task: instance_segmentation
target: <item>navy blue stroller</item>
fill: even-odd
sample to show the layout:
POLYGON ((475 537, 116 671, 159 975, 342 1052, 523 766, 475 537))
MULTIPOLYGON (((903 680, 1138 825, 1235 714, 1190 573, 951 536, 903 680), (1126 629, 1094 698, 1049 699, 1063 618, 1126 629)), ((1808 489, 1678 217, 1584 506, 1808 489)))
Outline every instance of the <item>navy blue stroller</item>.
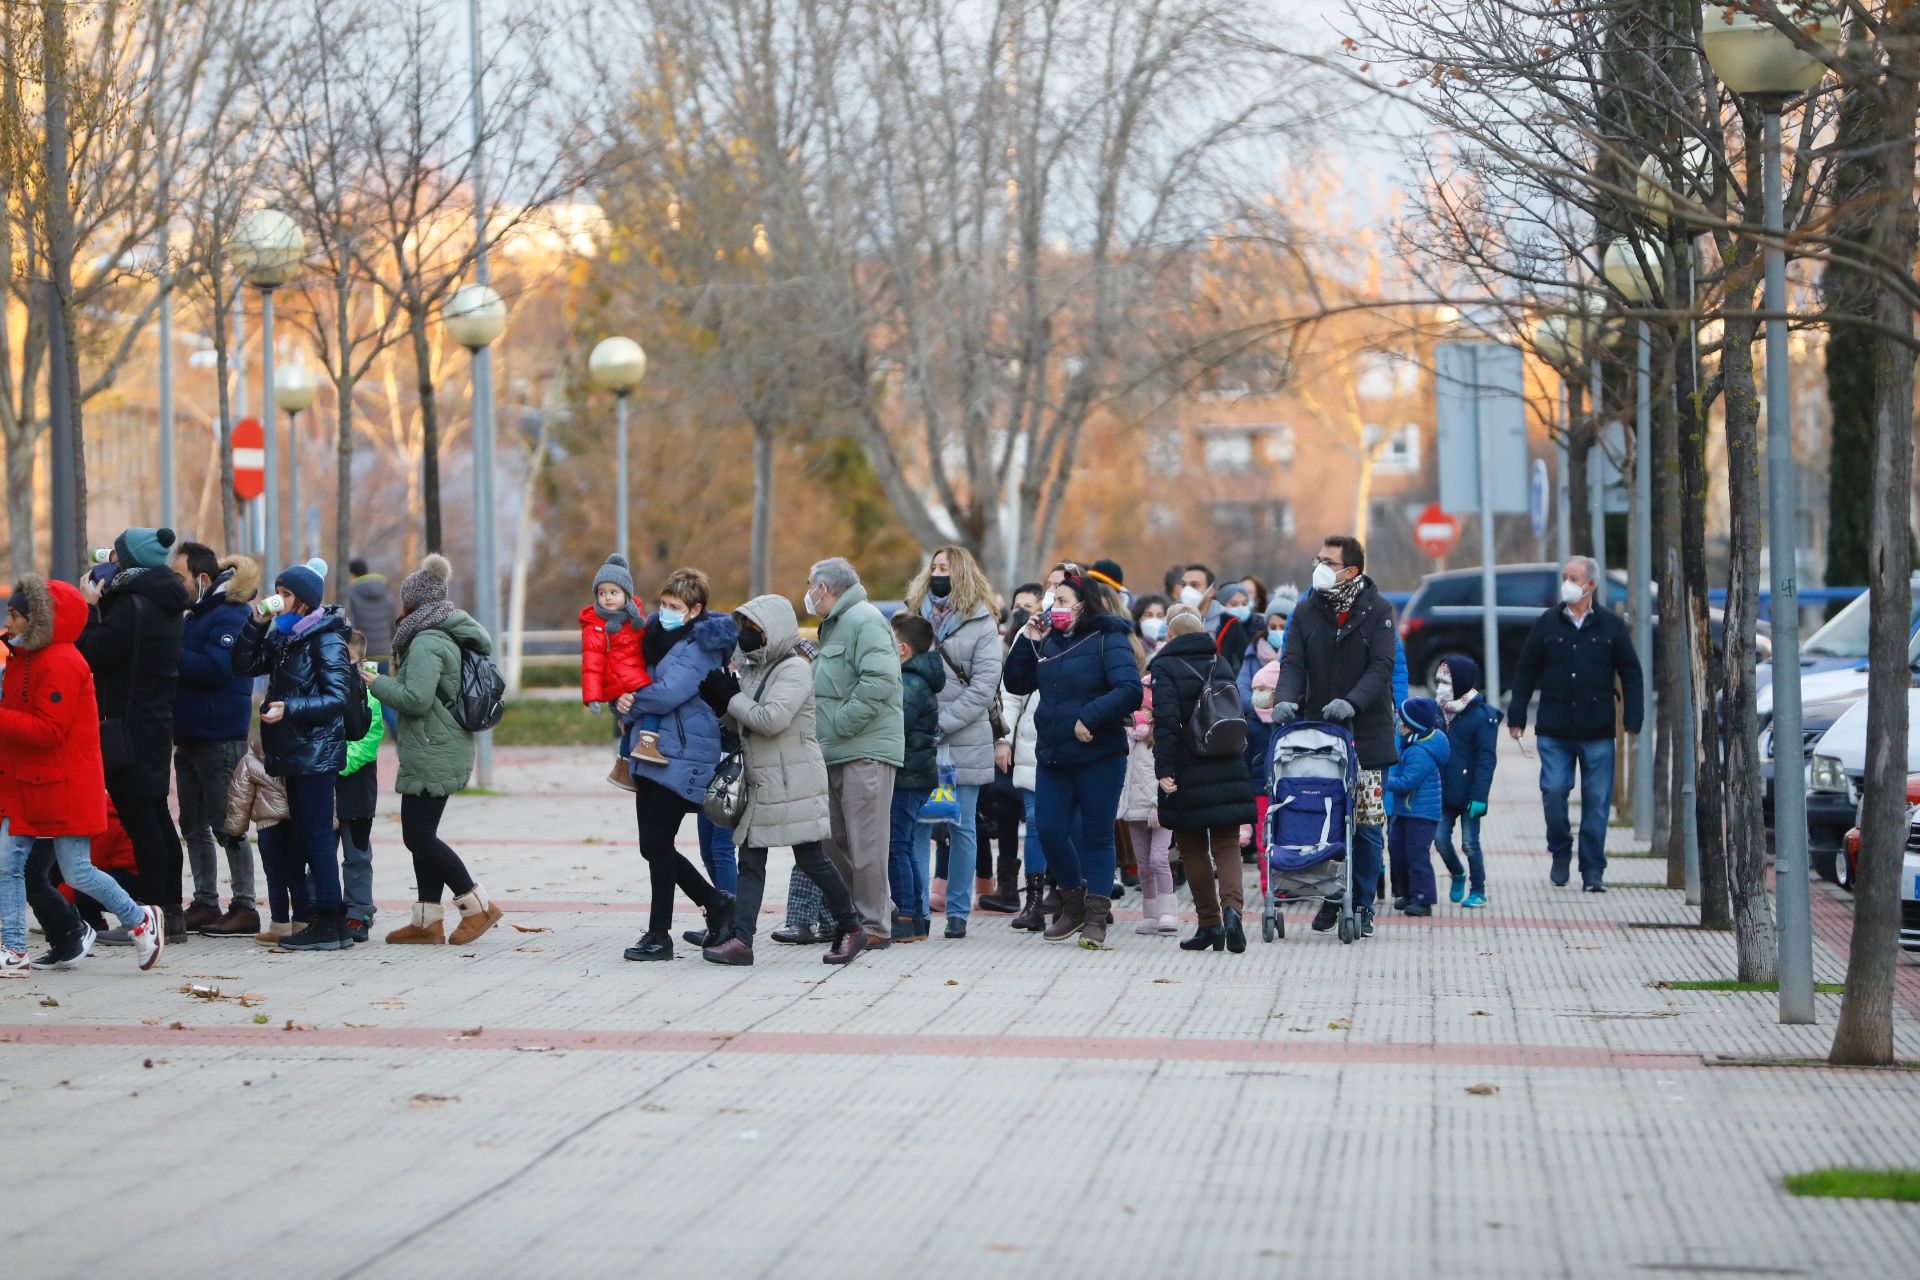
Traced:
POLYGON ((1349 856, 1354 840, 1359 768, 1352 738, 1346 728, 1332 723, 1296 721, 1274 728, 1268 751, 1266 785, 1270 800, 1266 820, 1267 855, 1262 861, 1262 937, 1267 943, 1286 934, 1282 906, 1339 896, 1338 935, 1342 943, 1355 942, 1359 934, 1349 856))

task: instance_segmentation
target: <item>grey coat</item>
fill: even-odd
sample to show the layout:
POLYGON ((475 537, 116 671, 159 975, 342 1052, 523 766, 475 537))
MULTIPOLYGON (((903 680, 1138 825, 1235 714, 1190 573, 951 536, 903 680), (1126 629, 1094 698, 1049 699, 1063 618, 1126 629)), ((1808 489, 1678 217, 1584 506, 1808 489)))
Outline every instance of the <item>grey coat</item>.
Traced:
POLYGON ((734 662, 742 688, 728 703, 727 720, 742 736, 747 779, 747 808, 734 836, 737 846, 756 848, 785 847, 824 840, 830 832, 827 770, 817 737, 813 677, 808 662, 793 653, 799 635, 793 605, 783 596, 764 595, 747 602, 737 611, 753 621, 767 637, 766 644, 754 653, 736 652, 734 662), (757 701, 754 695, 765 680, 765 689, 757 701))
MULTIPOLYGON (((949 617, 942 628, 936 628, 936 640, 947 666, 948 679, 939 694, 941 745, 947 748, 956 769, 958 785, 985 786, 994 779, 994 741, 988 710, 999 697, 1004 649, 993 616, 984 604, 965 620, 949 617)), ((923 607, 923 615, 931 615, 931 603, 923 607)))

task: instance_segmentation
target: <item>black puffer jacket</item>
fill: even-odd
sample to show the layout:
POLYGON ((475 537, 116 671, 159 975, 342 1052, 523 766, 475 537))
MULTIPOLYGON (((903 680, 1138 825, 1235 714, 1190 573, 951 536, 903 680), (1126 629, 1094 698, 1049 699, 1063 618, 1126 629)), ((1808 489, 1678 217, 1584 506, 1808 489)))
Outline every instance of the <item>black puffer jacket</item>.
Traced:
POLYGON ((902 698, 905 739, 905 760, 895 779, 896 790, 931 791, 938 783, 937 755, 940 740, 938 695, 946 683, 946 667, 938 655, 930 650, 902 664, 902 698))
POLYGON ((1356 712, 1349 726, 1361 769, 1378 770, 1398 762, 1393 700, 1393 674, 1398 646, 1392 608, 1369 580, 1365 581, 1342 625, 1319 591, 1298 604, 1286 630, 1275 701, 1297 704, 1302 720, 1324 720, 1324 706, 1343 698, 1356 712))
POLYGON ((131 768, 108 776, 109 784, 149 797, 166 797, 171 782, 175 700, 188 594, 179 577, 168 569, 127 569, 112 578, 77 644, 93 671, 101 721, 125 717, 135 759, 131 768))
POLYGON ((254 615, 242 629, 233 650, 235 672, 269 677, 264 703, 284 702, 286 715, 277 723, 261 725, 262 743, 267 770, 274 777, 338 774, 346 765, 347 743, 344 720, 348 696, 364 697, 346 645, 351 629, 338 606, 327 606, 318 614, 301 618, 294 634, 283 633, 273 621, 254 615))
POLYGON ((1178 790, 1158 795, 1159 825, 1171 831, 1210 829, 1254 822, 1256 815, 1253 786, 1244 756, 1238 752, 1222 758, 1198 758, 1188 751, 1184 729, 1196 709, 1208 672, 1232 688, 1235 682, 1233 669, 1215 651, 1214 638, 1201 631, 1170 639, 1150 663, 1156 779, 1173 777, 1178 790))

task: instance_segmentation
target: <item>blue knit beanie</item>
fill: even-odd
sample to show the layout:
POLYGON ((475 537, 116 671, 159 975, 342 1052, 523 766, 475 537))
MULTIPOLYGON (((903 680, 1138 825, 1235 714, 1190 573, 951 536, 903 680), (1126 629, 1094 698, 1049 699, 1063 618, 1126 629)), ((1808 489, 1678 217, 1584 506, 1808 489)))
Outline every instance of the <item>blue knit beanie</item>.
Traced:
POLYGON ((301 603, 311 610, 322 606, 324 595, 324 580, 306 564, 285 568, 275 581, 275 589, 286 589, 301 603))
POLYGON ((1416 696, 1407 698, 1401 705, 1400 718, 1420 737, 1439 729, 1443 719, 1440 705, 1433 698, 1416 696))
POLYGON ((128 528, 115 539, 114 548, 120 568, 158 569, 166 567, 171 549, 176 543, 176 533, 169 528, 128 528))

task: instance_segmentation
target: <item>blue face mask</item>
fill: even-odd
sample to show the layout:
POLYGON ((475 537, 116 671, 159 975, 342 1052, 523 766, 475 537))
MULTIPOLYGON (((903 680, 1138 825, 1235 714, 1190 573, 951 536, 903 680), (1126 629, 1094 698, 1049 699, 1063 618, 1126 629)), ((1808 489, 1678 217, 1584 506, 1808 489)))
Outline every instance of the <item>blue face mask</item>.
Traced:
POLYGON ((687 613, 683 610, 662 608, 657 615, 657 621, 662 628, 669 632, 676 631, 686 624, 687 618, 687 613))
POLYGON ((1250 605, 1236 605, 1234 606, 1226 606, 1223 611, 1229 616, 1244 623, 1250 616, 1252 611, 1250 605))
POLYGON ((276 616, 274 625, 279 632, 284 635, 291 635, 296 624, 299 620, 298 616, 290 612, 283 612, 276 616))

